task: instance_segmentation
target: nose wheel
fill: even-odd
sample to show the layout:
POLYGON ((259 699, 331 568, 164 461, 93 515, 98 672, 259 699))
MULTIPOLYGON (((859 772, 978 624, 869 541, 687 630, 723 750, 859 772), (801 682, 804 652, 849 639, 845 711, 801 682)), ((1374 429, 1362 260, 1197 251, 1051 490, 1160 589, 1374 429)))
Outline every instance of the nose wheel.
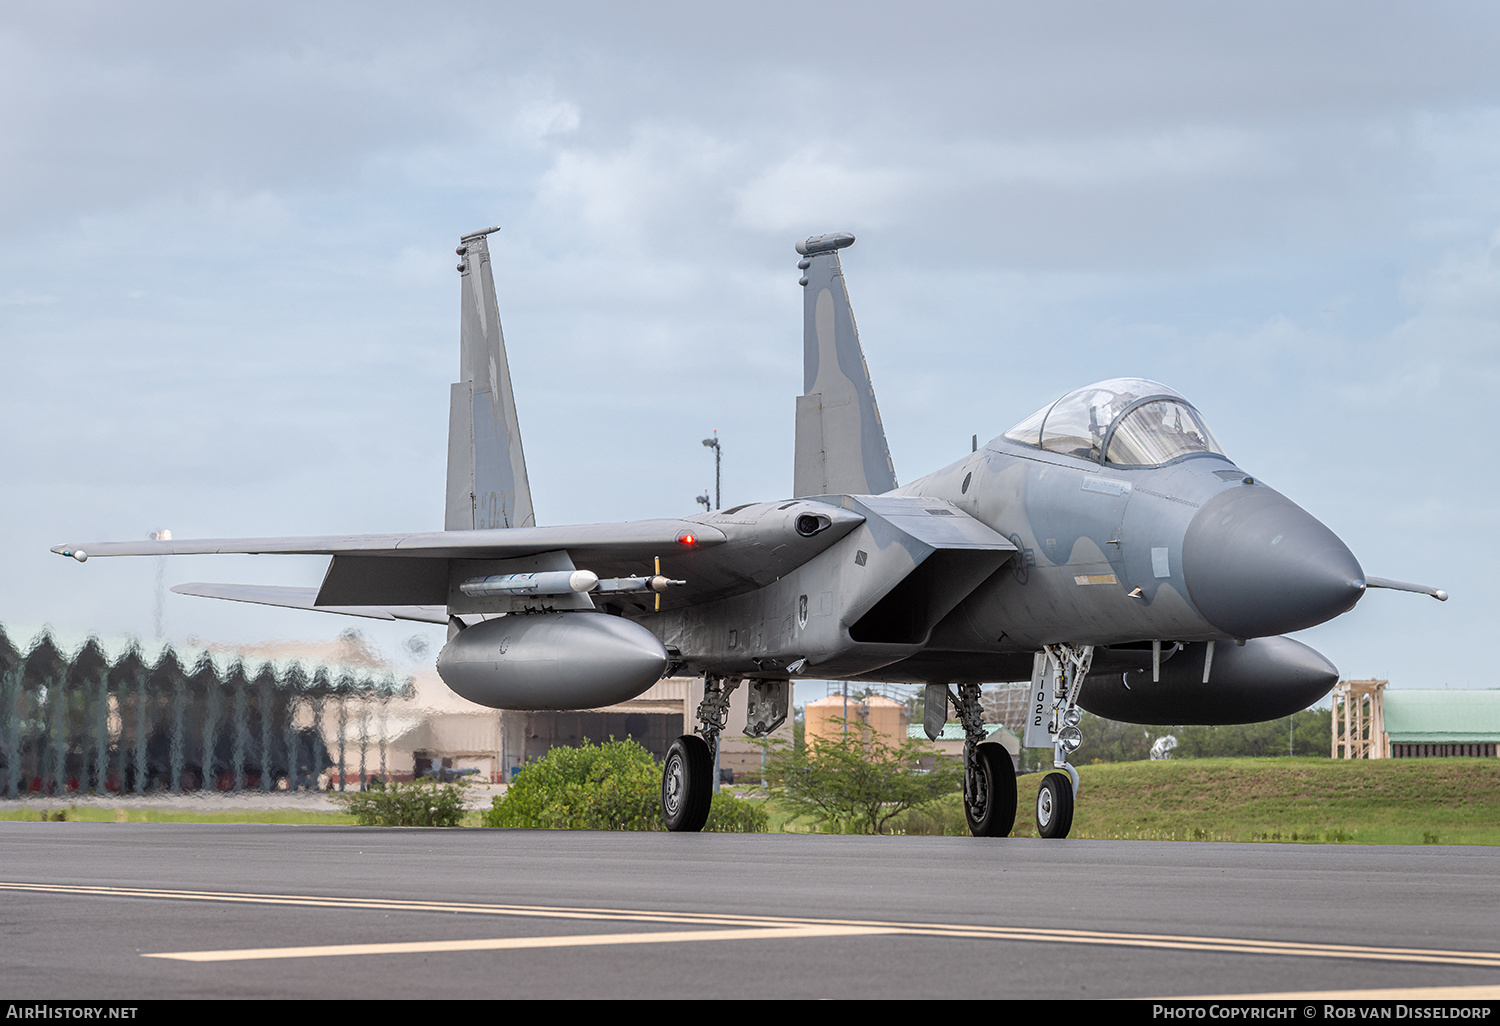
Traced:
POLYGON ((1080 725, 1082 714, 1078 701, 1083 683, 1092 666, 1093 646, 1046 645, 1034 658, 1031 708, 1022 745, 1034 748, 1049 747, 1053 749, 1053 767, 1063 772, 1047 773, 1037 793, 1036 822, 1039 836, 1046 838, 1065 838, 1071 830, 1075 801, 1079 788, 1078 772, 1067 760, 1084 743, 1080 725))
POLYGON ((1067 774, 1054 772, 1045 776, 1038 790, 1036 805, 1036 822, 1038 833, 1043 838, 1065 838, 1071 829, 1074 807, 1074 793, 1071 779, 1067 774))

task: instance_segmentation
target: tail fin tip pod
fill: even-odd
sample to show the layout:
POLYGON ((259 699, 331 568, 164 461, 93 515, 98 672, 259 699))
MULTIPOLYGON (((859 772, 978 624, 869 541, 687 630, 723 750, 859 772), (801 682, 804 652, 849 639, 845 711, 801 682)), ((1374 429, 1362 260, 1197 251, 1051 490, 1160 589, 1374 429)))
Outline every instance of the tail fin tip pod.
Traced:
POLYGON ((460 380, 452 385, 444 530, 458 530, 536 526, 487 241, 498 226, 463 235, 457 248, 461 278, 460 331, 461 340, 460 380))
POLYGON ((898 486, 837 252, 855 243, 853 234, 839 232, 810 237, 796 244, 804 289, 804 394, 797 398, 794 482, 794 496, 829 494, 880 494, 898 486))

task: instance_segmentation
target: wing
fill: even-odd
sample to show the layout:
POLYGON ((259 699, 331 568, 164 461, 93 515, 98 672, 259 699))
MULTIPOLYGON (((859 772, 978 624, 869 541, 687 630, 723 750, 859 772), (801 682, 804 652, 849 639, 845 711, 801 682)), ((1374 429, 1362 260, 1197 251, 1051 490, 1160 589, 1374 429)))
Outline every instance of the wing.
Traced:
POLYGON ((54 546, 50 551, 81 560, 98 556, 217 554, 264 554, 347 555, 411 559, 507 558, 563 549, 589 556, 597 554, 648 559, 674 546, 693 548, 723 544, 724 534, 688 520, 645 520, 631 523, 451 531, 402 534, 80 543, 54 546))
MULTIPOLYGON (((221 554, 291 554, 332 556, 326 577, 309 602, 303 589, 261 589, 236 585, 192 585, 178 590, 190 594, 298 608, 382 607, 386 609, 453 606, 460 612, 506 611, 507 602, 476 603, 457 594, 458 585, 473 576, 579 567, 606 579, 655 574, 659 558, 661 574, 689 582, 664 596, 664 604, 676 605, 755 588, 774 580, 843 536, 864 518, 840 508, 800 501, 738 508, 688 520, 668 519, 622 523, 381 535, 73 543, 54 546, 52 551, 81 561, 102 556, 221 554)), ((633 611, 651 606, 654 595, 634 602, 622 596, 617 600, 633 611)))
POLYGON ((387 620, 404 620, 440 624, 449 623, 447 610, 441 606, 318 606, 315 602, 319 589, 310 588, 204 583, 190 583, 175 586, 170 589, 175 593, 282 607, 303 609, 387 620))
MULTIPOLYGON (((308 600, 309 589, 269 589, 235 585, 188 585, 174 589, 190 594, 298 608, 342 611, 402 619, 424 619, 438 608, 460 613, 497 612, 536 607, 537 597, 476 600, 463 596, 458 587, 472 577, 584 568, 607 580, 657 573, 686 582, 662 595, 663 610, 715 600, 767 586, 823 552, 873 516, 920 540, 925 550, 983 549, 1003 560, 1015 549, 1010 542, 948 503, 922 498, 889 496, 825 497, 740 506, 680 520, 653 520, 617 524, 313 538, 176 540, 59 545, 52 550, 82 560, 95 556, 213 554, 324 554, 332 557, 324 582, 308 600), (433 607, 420 616, 410 612, 415 607, 433 607)), ((634 616, 655 609, 654 594, 617 594, 547 598, 540 603, 550 608, 590 608, 600 603, 610 611, 634 616)))
MULTIPOLYGON (((300 608, 447 606, 461 581, 473 576, 579 566, 593 570, 603 578, 653 573, 657 557, 663 558, 663 571, 680 578, 702 552, 726 544, 726 534, 700 522, 666 519, 624 523, 378 535, 73 543, 56 546, 51 551, 82 561, 103 556, 225 554, 291 554, 332 556, 328 570, 310 605, 294 592, 221 593, 208 596, 300 608)), ((482 611, 461 600, 462 611, 482 611)), ((508 605, 499 601, 493 611, 506 611, 508 605)))

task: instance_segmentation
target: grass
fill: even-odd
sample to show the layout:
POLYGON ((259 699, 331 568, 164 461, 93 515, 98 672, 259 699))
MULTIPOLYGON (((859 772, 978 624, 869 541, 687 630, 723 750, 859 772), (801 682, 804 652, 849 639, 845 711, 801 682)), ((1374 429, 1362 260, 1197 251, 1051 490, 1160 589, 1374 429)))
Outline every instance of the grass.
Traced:
MULTIPOLYGON (((1500 844, 1500 759, 1416 759, 1353 761, 1310 758, 1172 760, 1081 766, 1081 792, 1071 836, 1094 838, 1392 844, 1500 844)), ((1022 776, 1017 836, 1035 833, 1030 813, 1039 775, 1022 776)))
MULTIPOLYGON (((1079 838, 1247 842, 1500 845, 1500 759, 1417 759, 1349 761, 1320 758, 1190 759, 1081 766, 1082 789, 1071 836, 1079 838)), ((340 812, 281 810, 205 811, 75 807, 60 811, 72 822, 247 823, 353 825, 353 817, 340 812)), ((898 832, 914 834, 968 834, 957 795, 922 809, 907 812, 893 822, 898 832)), ((1016 836, 1034 836, 1033 805, 1040 774, 1020 776, 1016 836)), ((820 829, 809 820, 796 818, 769 801, 772 832, 811 832, 820 829)), ((54 819, 58 812, 0 806, 0 821, 54 819)), ((479 826, 479 812, 466 813, 462 826, 479 826)))
MULTIPOLYGON (((1322 758, 1248 758, 1145 761, 1080 767, 1082 790, 1070 836, 1075 838, 1290 843, 1435 844, 1500 845, 1500 759, 1455 759, 1338 761, 1322 758)), ((897 833, 968 835, 960 801, 956 795, 894 820, 897 833)), ((1035 837, 1034 801, 1041 774, 1019 777, 1017 824, 1012 836, 1035 837)), ((819 829, 808 820, 793 820, 772 805, 772 830, 807 832, 819 829)))

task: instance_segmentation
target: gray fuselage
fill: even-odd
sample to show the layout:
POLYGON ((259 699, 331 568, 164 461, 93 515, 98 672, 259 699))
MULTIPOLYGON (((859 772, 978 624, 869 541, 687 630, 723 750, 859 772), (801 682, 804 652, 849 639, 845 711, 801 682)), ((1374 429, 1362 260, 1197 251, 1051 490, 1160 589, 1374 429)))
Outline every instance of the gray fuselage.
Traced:
MULTIPOLYGON (((923 683, 1027 679, 1031 672, 1031 654, 1047 643, 1147 648, 1151 642, 1225 641, 1277 635, 1325 621, 1351 608, 1364 590, 1363 573, 1353 555, 1323 524, 1219 455, 1195 453, 1161 466, 1115 466, 1020 444, 1001 437, 951 465, 881 497, 823 497, 800 501, 790 512, 824 503, 854 510, 900 497, 931 514, 966 514, 1008 540, 1015 551, 988 562, 961 549, 931 551, 885 518, 869 517, 821 553, 756 592, 642 618, 681 663, 700 671, 747 675, 784 675, 787 664, 806 658, 805 675, 923 683)), ((730 532, 785 504, 758 504, 693 518, 730 532)))

